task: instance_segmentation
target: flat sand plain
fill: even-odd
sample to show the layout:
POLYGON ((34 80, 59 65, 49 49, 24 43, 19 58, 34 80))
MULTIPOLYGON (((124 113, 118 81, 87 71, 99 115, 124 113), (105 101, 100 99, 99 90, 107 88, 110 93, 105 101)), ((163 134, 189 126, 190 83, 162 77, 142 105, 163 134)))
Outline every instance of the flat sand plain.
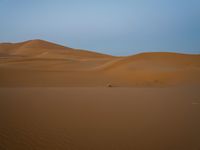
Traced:
POLYGON ((169 150, 200 150, 200 93, 197 87, 167 88, 109 88, 88 87, 59 88, 35 87, 33 88, 0 88, 0 115, 1 119, 0 130, 0 149, 5 150, 30 150, 34 149, 41 150, 64 150, 68 149, 77 150, 169 150))

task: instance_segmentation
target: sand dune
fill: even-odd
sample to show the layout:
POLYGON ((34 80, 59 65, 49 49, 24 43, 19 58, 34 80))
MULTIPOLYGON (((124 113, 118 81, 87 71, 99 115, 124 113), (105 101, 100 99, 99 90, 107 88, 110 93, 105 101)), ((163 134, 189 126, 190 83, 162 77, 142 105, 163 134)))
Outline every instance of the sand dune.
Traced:
POLYGON ((41 150, 131 150, 196 150, 200 149, 200 119, 200 95, 199 91, 200 83, 200 55, 191 55, 172 53, 144 53, 130 56, 118 57, 82 50, 66 47, 45 41, 39 40, 33 40, 20 43, 4 43, 0 44, 0 142, 0 149, 5 150, 30 150, 34 149, 41 150), (115 88, 107 88, 108 85, 115 88))
POLYGON ((5 43, 0 44, 0 53, 3 54, 19 57, 21 56, 22 57, 47 58, 77 58, 81 59, 88 58, 92 58, 90 57, 96 58, 100 57, 102 58, 107 56, 108 58, 108 55, 105 55, 97 53, 86 51, 77 50, 72 48, 66 47, 45 41, 41 40, 29 40, 31 41, 27 41, 19 43, 5 43))
POLYGON ((124 57, 116 57, 88 51, 75 49, 40 40, 32 40, 20 43, 8 43, 0 44, 0 86, 75 86, 105 86, 109 83, 115 86, 162 86, 175 85, 196 84, 200 84, 200 55, 191 55, 172 53, 145 53, 124 57))

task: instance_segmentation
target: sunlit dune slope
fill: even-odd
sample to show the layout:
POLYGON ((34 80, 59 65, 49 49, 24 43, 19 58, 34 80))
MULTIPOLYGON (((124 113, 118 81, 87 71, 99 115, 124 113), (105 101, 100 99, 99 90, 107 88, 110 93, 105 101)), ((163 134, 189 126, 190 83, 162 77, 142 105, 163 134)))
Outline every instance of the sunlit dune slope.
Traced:
POLYGON ((0 86, 78 86, 105 86, 109 84, 116 86, 166 86, 173 85, 200 84, 200 55, 193 55, 161 52, 145 53, 123 57, 118 57, 82 50, 80 50, 62 46, 42 40, 32 40, 26 42, 11 44, 13 43, 6 43, 0 44, 0 86))
POLYGON ((122 58, 119 58, 118 61, 113 61, 103 65, 99 67, 106 72, 114 78, 116 78, 116 82, 117 82, 121 83, 126 82, 127 85, 132 85, 134 82, 137 86, 137 82, 139 84, 143 82, 144 85, 160 85, 172 85, 184 83, 184 82, 191 83, 196 84, 194 83, 199 83, 200 79, 200 55, 191 55, 172 53, 143 53, 141 54, 135 55, 122 58), (122 80, 127 80, 125 81, 122 80))
POLYGON ((84 58, 91 58, 105 57, 109 55, 107 55, 101 54, 88 51, 84 51, 67 47, 66 47, 56 44, 42 40, 29 40, 31 41, 27 41, 19 43, 4 43, 0 44, 0 54, 4 55, 17 56, 35 57, 38 58, 70 58, 70 57, 83 59, 84 58))

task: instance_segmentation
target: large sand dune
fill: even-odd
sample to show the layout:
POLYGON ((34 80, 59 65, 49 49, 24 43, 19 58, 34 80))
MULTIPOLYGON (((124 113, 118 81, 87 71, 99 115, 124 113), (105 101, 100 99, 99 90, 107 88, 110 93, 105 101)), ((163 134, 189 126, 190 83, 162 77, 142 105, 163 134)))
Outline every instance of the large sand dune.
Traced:
POLYGON ((171 53, 144 53, 131 56, 121 57, 111 56, 83 50, 75 49, 40 40, 32 40, 20 43, 4 43, 0 44, 0 144, 0 150, 200 150, 200 144, 200 55, 191 55, 171 53))
POLYGON ((20 43, 4 43, 0 44, 0 86, 105 86, 110 83, 114 86, 164 86, 177 85, 200 84, 200 55, 191 55, 172 53, 145 53, 124 57, 116 57, 93 52, 66 47, 45 41, 39 40, 33 40, 20 43))

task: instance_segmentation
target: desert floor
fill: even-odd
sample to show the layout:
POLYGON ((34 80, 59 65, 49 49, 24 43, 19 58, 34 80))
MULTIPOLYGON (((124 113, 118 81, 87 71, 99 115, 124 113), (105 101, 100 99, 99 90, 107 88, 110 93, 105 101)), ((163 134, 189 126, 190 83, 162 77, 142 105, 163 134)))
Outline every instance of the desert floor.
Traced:
POLYGON ((138 88, 118 87, 109 88, 107 87, 41 87, 32 87, 28 88, 18 87, 0 88, 0 149, 3 150, 200 150, 200 96, 199 87, 191 87, 138 88))

